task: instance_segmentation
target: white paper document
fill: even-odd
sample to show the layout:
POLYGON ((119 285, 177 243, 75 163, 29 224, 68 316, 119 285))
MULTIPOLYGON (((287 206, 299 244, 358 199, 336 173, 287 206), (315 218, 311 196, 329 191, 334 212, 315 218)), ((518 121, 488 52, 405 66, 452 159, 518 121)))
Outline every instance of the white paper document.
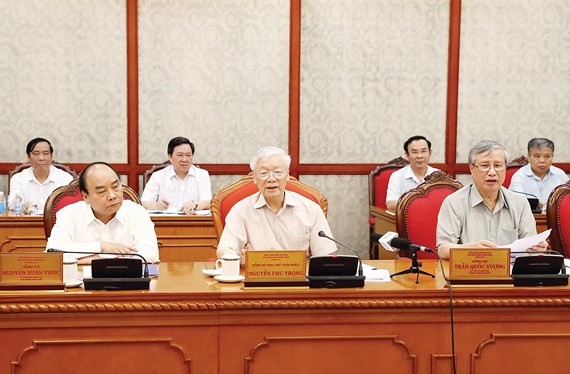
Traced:
POLYGON ((363 273, 365 277, 365 281, 384 282, 390 282, 391 280, 389 271, 386 269, 380 269, 363 263, 363 273))
POLYGON ((546 240, 550 234, 551 230, 551 228, 537 235, 520 239, 519 239, 508 245, 501 245, 500 247, 506 248, 510 248, 512 254, 517 253, 526 252, 530 248, 535 245, 539 244, 541 242, 546 240))

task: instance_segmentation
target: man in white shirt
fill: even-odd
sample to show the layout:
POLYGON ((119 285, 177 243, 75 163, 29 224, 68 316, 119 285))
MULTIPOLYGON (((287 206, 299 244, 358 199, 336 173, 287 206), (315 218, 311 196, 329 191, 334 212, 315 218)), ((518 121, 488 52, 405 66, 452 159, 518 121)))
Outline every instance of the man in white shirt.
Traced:
MULTIPOLYGON (((56 217, 56 223, 53 228, 46 247, 67 251, 82 252, 119 253, 126 255, 133 253, 141 255, 149 262, 159 262, 157 239, 153 223, 144 207, 129 200, 123 200, 123 187, 118 175, 106 162, 96 162, 87 166, 80 176, 79 181, 79 186, 84 200, 67 206, 58 211, 56 217)), ((80 254, 75 256, 81 259, 79 263, 90 263, 91 259, 99 257, 90 255, 84 256, 80 254)))
POLYGON ((388 210, 395 210, 397 202, 401 195, 407 191, 416 187, 423 182, 426 176, 439 170, 428 165, 432 153, 431 148, 431 142, 424 137, 416 135, 411 137, 404 143, 403 147, 405 152, 405 156, 411 164, 391 174, 389 181, 387 190, 386 205, 388 210))
POLYGON ((250 163, 254 181, 259 191, 251 196, 245 198, 234 205, 226 217, 225 226, 218 245, 217 254, 220 258, 226 253, 233 252, 240 255, 243 261, 246 250, 272 250, 301 249, 306 250, 308 255, 330 255, 338 249, 332 240, 317 236, 320 230, 331 236, 331 231, 325 216, 319 205, 297 193, 285 189, 289 175, 291 158, 284 150, 274 147, 264 147, 257 151, 250 163))
POLYGON ((35 211, 39 212, 43 212, 45 203, 50 194, 58 187, 69 184, 73 178, 70 174, 62 170, 52 166, 53 156, 53 148, 51 144, 47 139, 41 138, 34 138, 27 144, 26 151, 30 167, 14 175, 10 180, 10 184, 9 189, 10 193, 8 198, 9 206, 13 209, 16 199, 20 199, 23 207, 23 214, 29 214, 35 211))
POLYGON ((192 164, 192 159, 195 152, 195 146, 190 140, 184 137, 177 137, 170 140, 167 151, 171 165, 152 174, 144 189, 141 199, 143 206, 150 210, 163 210, 175 212, 182 212, 188 215, 192 214, 197 210, 209 209, 212 195, 211 190, 211 184, 208 172, 192 164))
POLYGON ((516 192, 522 193, 528 196, 538 198, 541 210, 545 208, 549 195, 555 187, 566 182, 570 179, 562 169, 552 165, 555 145, 551 140, 544 138, 534 138, 529 141, 527 146, 528 152, 529 163, 518 170, 512 177, 509 189, 516 192))

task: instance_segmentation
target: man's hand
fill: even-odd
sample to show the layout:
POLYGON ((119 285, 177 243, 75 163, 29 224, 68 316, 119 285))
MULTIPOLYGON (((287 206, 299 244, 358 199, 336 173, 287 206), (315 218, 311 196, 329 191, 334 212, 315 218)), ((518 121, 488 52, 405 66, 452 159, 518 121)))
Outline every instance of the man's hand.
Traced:
POLYGON ((241 249, 240 254, 240 264, 244 265, 245 263, 245 257, 246 251, 252 250, 252 248, 250 244, 248 242, 245 247, 246 248, 241 249))
POLYGON ((136 248, 132 246, 129 246, 121 244, 108 242, 101 242, 101 251, 104 253, 119 253, 127 255, 131 254, 136 253, 138 252, 136 248))
POLYGON ((186 203, 181 207, 181 211, 186 215, 193 215, 197 207, 197 205, 195 202, 191 201, 186 203))
POLYGON ((544 241, 543 241, 535 245, 530 248, 529 249, 530 252, 543 252, 547 250, 548 248, 548 242, 544 241))
POLYGON ((496 248, 498 245, 491 241, 487 240, 478 240, 480 241, 473 242, 473 247, 496 248))
POLYGON ((160 199, 155 203, 155 205, 154 209, 161 210, 165 210, 168 208, 169 204, 166 200, 160 199))

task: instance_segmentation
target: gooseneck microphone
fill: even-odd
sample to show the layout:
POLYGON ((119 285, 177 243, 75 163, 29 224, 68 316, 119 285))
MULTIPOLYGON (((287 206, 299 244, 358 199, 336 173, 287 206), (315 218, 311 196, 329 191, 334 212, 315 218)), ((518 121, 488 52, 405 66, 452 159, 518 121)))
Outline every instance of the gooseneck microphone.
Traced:
POLYGON ((363 276, 363 267, 361 258, 358 252, 354 249, 342 243, 327 235, 326 234, 326 233, 322 230, 318 232, 318 236, 326 238, 347 249, 351 251, 357 256, 358 260, 358 274, 359 276, 363 276))
POLYGON ((72 254, 94 254, 99 255, 104 254, 121 256, 122 257, 131 256, 135 256, 139 257, 144 265, 143 278, 149 278, 149 272, 148 263, 145 258, 141 255, 137 253, 125 254, 126 253, 105 252, 75 251, 69 251, 52 248, 50 248, 45 251, 48 252, 58 252, 72 254))
POLYGON ((510 190, 510 191, 521 194, 525 195, 529 197, 539 199, 536 195, 530 193, 522 192, 523 191, 510 190))
MULTIPOLYGON (((385 243, 397 248, 407 250, 421 251, 428 252, 435 252, 434 250, 428 247, 423 246, 419 245, 413 243, 407 239, 397 237, 393 237, 385 242, 385 243)), ((377 241, 381 244, 383 244, 384 235, 375 233, 376 234, 371 234, 371 240, 377 241)))

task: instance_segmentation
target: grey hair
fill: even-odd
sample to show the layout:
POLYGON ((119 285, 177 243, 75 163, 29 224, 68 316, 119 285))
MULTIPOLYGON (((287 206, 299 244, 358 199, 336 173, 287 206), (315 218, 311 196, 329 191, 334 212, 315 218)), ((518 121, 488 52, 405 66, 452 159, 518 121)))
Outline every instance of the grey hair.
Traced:
POLYGON ((284 150, 276 147, 271 146, 267 146, 260 149, 255 153, 250 162, 250 167, 252 171, 255 171, 257 165, 260 160, 274 156, 281 156, 288 170, 291 164, 291 156, 287 154, 284 150))
POLYGON ((540 149, 544 147, 549 148, 554 154, 554 150, 555 148, 554 143, 550 140, 546 138, 532 138, 528 143, 527 150, 528 148, 528 152, 530 155, 531 149, 535 148, 540 149))
POLYGON ((471 149, 469 153, 468 160, 470 164, 474 164, 477 156, 482 155, 486 155, 490 153, 495 150, 503 150, 505 157, 505 163, 509 163, 510 159, 509 155, 505 148, 502 145, 495 141, 489 140, 483 140, 474 145, 471 149))

